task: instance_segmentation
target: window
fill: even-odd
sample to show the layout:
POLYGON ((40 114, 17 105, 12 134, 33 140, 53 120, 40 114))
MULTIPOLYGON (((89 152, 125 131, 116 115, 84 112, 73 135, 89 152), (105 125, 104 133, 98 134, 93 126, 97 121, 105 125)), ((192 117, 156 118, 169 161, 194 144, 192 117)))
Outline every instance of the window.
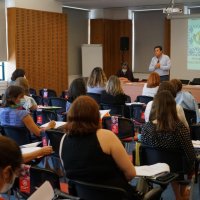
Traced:
POLYGON ((4 67, 4 62, 0 62, 0 81, 5 80, 5 76, 4 67))

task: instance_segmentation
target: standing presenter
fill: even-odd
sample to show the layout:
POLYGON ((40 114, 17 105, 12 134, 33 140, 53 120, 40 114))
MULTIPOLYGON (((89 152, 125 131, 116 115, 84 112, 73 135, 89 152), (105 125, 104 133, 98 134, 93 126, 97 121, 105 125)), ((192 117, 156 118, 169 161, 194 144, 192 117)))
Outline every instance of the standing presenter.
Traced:
POLYGON ((149 67, 149 71, 153 72, 153 71, 157 72, 160 76, 160 80, 161 82, 164 81, 168 81, 169 79, 169 71, 171 67, 171 62, 169 56, 165 55, 162 51, 162 47, 160 46, 155 46, 154 49, 154 55, 155 55, 152 59, 149 67))

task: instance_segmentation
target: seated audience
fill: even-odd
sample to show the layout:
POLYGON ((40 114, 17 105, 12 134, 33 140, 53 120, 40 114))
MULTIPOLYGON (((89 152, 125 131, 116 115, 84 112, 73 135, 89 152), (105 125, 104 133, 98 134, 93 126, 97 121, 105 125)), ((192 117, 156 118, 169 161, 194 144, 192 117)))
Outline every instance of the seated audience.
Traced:
POLYGON ((36 125, 28 111, 24 110, 21 109, 23 104, 21 104, 21 99, 23 99, 24 95, 24 91, 22 87, 12 85, 7 88, 3 97, 2 107, 0 109, 0 125, 5 126, 3 125, 22 127, 27 127, 31 133, 35 134, 36 136, 40 136, 41 131, 44 130, 50 129, 55 127, 55 121, 50 121, 47 127, 42 129, 38 128, 38 126, 36 125))
POLYGON ((106 91, 103 91, 101 97, 101 103, 115 105, 124 105, 127 101, 127 103, 131 102, 130 96, 127 96, 124 92, 121 86, 121 83, 118 77, 113 75, 111 75, 106 85, 106 91))
MULTIPOLYGON (((147 145, 158 148, 163 149, 173 149, 182 152, 186 158, 188 167, 192 170, 194 165, 195 158, 195 154, 193 146, 190 137, 189 131, 181 121, 178 117, 176 109, 176 103, 171 93, 167 90, 163 90, 157 94, 154 98, 149 121, 145 124, 143 126, 141 134, 141 142, 147 145)), ((172 185, 177 199, 181 200, 182 199, 189 199, 185 197, 186 187, 182 188, 174 181, 172 185)))
POLYGON ((199 110, 198 105, 195 99, 190 92, 184 91, 182 91, 182 82, 180 80, 176 79, 173 79, 170 81, 174 87, 176 92, 176 96, 175 100, 177 104, 181 105, 183 108, 195 111, 196 113, 197 119, 196 123, 200 122, 200 114, 199 110))
POLYGON ((122 144, 115 134, 109 130, 101 129, 100 120, 99 108, 96 102, 91 97, 87 96, 79 96, 73 103, 68 113, 68 122, 66 126, 66 133, 63 137, 60 144, 60 156, 62 160, 65 170, 67 178, 77 180, 100 184, 102 184, 124 188, 128 193, 130 198, 134 199, 135 192, 131 185, 128 183, 136 174, 135 169, 130 160, 122 144))
POLYGON ((33 98, 29 96, 29 86, 28 81, 27 79, 23 77, 20 77, 16 79, 15 84, 17 86, 19 86, 23 88, 25 93, 24 98, 25 99, 21 99, 24 101, 23 108, 29 111, 30 110, 36 110, 37 108, 37 104, 33 98))
POLYGON ((77 97, 82 95, 86 95, 86 93, 87 91, 85 82, 83 78, 76 78, 78 79, 74 79, 70 85, 70 87, 68 91, 68 97, 66 105, 66 112, 68 112, 70 107, 73 102, 77 97))
POLYGON ((20 173, 21 165, 23 162, 23 160, 20 148, 19 147, 14 141, 6 137, 2 136, 0 136, 0 180, 0 193, 5 193, 12 188, 13 185, 16 177, 18 177, 20 173))
MULTIPOLYGON (((175 99, 176 95, 176 93, 172 85, 169 81, 165 81, 160 84, 158 89, 157 94, 162 91, 165 90, 169 91, 175 99)), ((180 105, 177 104, 176 107, 178 117, 183 124, 189 129, 189 126, 185 117, 185 115, 183 109, 180 105)), ((153 102, 154 101, 150 101, 147 105, 145 111, 145 121, 147 122, 149 121, 149 117, 151 110, 153 102)))
POLYGON ((125 61, 123 64, 122 62, 121 68, 117 73, 116 75, 120 78, 126 78, 130 81, 133 82, 134 80, 133 73, 129 68, 127 63, 125 61))
POLYGON ((25 75, 25 71, 22 69, 19 68, 17 69, 12 73, 11 80, 9 84, 10 85, 16 84, 15 83, 15 82, 18 77, 22 77, 26 78, 25 75))
POLYGON ((106 76, 102 68, 98 67, 95 67, 92 71, 88 80, 87 85, 87 92, 90 93, 94 93, 101 94, 105 89, 106 84, 107 80, 106 76))
POLYGON ((160 77, 158 73, 154 72, 152 72, 149 76, 147 82, 148 83, 145 83, 143 88, 142 95, 147 96, 149 96, 154 97, 157 92, 160 82, 160 77))

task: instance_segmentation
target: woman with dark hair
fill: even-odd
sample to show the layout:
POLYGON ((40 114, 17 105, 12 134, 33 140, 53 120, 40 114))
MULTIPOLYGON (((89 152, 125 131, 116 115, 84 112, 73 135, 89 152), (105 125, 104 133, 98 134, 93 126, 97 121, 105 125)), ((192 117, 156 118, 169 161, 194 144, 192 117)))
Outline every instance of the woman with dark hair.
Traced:
POLYGON ((83 78, 76 78, 78 79, 74 79, 70 85, 70 87, 68 91, 68 97, 66 107, 66 112, 68 112, 71 105, 76 98, 82 95, 86 95, 87 90, 86 85, 86 84, 83 78))
POLYGON ((18 177, 20 170, 21 165, 23 162, 23 160, 20 148, 19 147, 15 142, 7 137, 1 136, 0 137, 0 181, 0 193, 5 193, 12 188, 13 185, 16 177, 18 177))
POLYGON ((136 175, 135 169, 130 160, 122 144, 117 137, 113 132, 100 128, 100 119, 99 108, 96 102, 91 97, 87 96, 79 96, 73 103, 68 113, 68 122, 66 126, 66 133, 63 137, 60 144, 60 156, 62 160, 65 170, 67 178, 77 180, 100 184, 102 184, 124 188, 134 200, 135 191, 128 182, 136 175))
MULTIPOLYGON (((175 99, 176 96, 176 92, 172 84, 168 81, 165 81, 160 84, 158 89, 157 94, 163 91, 164 90, 166 90, 170 92, 175 99)), ((185 115, 183 109, 180 105, 177 104, 176 107, 177 114, 180 120, 181 121, 182 121, 185 126, 189 129, 189 126, 185 117, 185 115)), ((149 120, 150 113, 152 108, 152 105, 154 101, 155 100, 151 101, 147 104, 145 111, 145 121, 148 122, 149 120)))
MULTIPOLYGON (((177 114, 176 107, 176 103, 173 96, 169 91, 163 90, 156 95, 154 99, 152 107, 149 121, 143 126, 141 134, 141 143, 154 147, 162 149, 173 149, 181 152, 186 157, 187 161, 188 168, 193 169, 195 158, 195 154, 193 146, 190 137, 189 130, 185 126, 180 120, 177 114)), ((186 187, 179 190, 179 186, 175 181, 172 185, 177 199, 184 199, 184 194, 180 192, 186 190, 186 187)))
POLYGON ((22 127, 27 127, 31 133, 35 134, 36 136, 40 136, 41 131, 45 129, 45 130, 56 127, 55 126, 55 121, 51 121, 47 127, 43 129, 38 128, 38 126, 36 125, 28 111, 24 110, 21 109, 22 105, 21 100, 23 99, 24 95, 24 91, 22 87, 12 85, 7 88, 3 97, 2 108, 0 108, 0 123, 3 127, 4 125, 22 127))
POLYGON ((25 71, 22 69, 19 68, 15 70, 12 74, 11 79, 11 83, 10 81, 9 85, 13 85, 18 77, 25 77, 25 71))
POLYGON ((147 96, 149 96, 154 97, 158 90, 160 82, 160 77, 158 73, 154 72, 152 72, 149 76, 147 82, 148 83, 145 83, 143 88, 142 95, 147 96))
POLYGON ((88 93, 92 93, 101 94, 105 89, 106 84, 107 80, 106 76, 102 68, 98 67, 95 67, 92 71, 89 78, 88 77, 87 87, 87 91, 88 93))

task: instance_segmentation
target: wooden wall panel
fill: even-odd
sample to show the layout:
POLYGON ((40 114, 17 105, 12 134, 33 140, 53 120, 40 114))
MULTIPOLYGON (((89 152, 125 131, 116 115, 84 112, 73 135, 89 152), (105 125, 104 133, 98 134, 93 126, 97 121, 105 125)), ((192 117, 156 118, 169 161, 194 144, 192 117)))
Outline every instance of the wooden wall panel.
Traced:
POLYGON ((111 75, 116 74, 117 71, 120 67, 122 60, 122 53, 120 50, 120 37, 129 37, 129 50, 125 52, 124 53, 124 60, 128 62, 130 67, 131 67, 132 59, 132 21, 130 20, 118 20, 98 19, 95 19, 91 20, 91 43, 94 44, 102 44, 103 46, 103 58, 104 70, 108 78, 111 75))
POLYGON ((8 30, 14 30, 13 34, 11 33, 8 38, 9 44, 9 49, 10 61, 15 60, 16 64, 16 68, 22 68, 26 71, 26 75, 29 82, 30 86, 38 90, 42 88, 50 88, 56 90, 58 94, 59 94, 68 87, 67 50, 67 18, 65 14, 56 13, 32 10, 27 9, 15 8, 8 8, 8 30), (17 22, 14 24, 11 22, 13 21, 17 22))

